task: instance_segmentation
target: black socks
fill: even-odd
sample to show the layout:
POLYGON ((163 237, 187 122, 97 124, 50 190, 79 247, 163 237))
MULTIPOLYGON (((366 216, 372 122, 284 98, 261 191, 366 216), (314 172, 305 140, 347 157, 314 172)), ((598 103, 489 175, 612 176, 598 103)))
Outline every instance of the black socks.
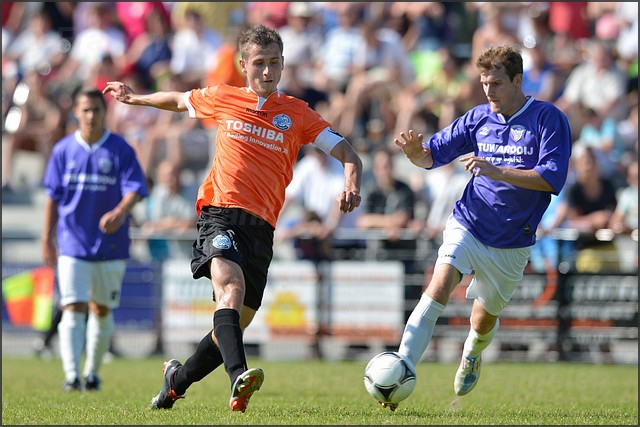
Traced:
POLYGON ((211 331, 205 335, 198 345, 196 350, 187 360, 182 367, 175 372, 172 379, 172 389, 179 395, 183 395, 191 384, 202 379, 212 372, 224 362, 226 371, 230 378, 232 384, 239 375, 247 369, 246 359, 239 320, 239 313, 232 309, 219 309, 214 312, 214 332, 220 347, 216 346, 211 336, 211 331))
POLYGON ((194 354, 189 357, 182 367, 177 370, 173 376, 172 385, 172 389, 179 395, 183 395, 192 383, 199 381, 212 372, 223 363, 222 354, 212 339, 210 331, 200 342, 194 354))
POLYGON ((238 376, 247 369, 247 364, 242 335, 242 331, 240 327, 240 315, 235 309, 217 309, 214 314, 214 332, 222 354, 226 371, 230 378, 232 384, 238 376))

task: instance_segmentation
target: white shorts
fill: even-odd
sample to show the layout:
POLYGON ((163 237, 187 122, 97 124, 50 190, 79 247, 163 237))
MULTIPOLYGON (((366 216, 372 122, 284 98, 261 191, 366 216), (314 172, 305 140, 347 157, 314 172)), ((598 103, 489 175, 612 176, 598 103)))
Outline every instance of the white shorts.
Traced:
POLYGON ((443 242, 439 249, 436 264, 450 264, 463 274, 476 273, 466 291, 466 298, 471 299, 477 299, 488 313, 498 316, 510 300, 515 289, 522 279, 524 271, 529 259, 531 247, 502 249, 488 246, 480 242, 451 215, 448 220, 443 235, 443 242))
POLYGON ((98 304, 113 309, 119 306, 123 279, 126 268, 126 260, 100 261, 87 261, 67 256, 60 256, 57 263, 58 271, 58 284, 60 292, 60 304, 64 306, 72 303, 93 301, 98 304))

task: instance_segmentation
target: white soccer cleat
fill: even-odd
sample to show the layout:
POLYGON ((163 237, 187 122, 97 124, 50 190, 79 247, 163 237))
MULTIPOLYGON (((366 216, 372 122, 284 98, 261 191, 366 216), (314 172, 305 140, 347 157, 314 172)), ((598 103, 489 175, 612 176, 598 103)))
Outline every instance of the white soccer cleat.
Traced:
POLYGON ((481 357, 480 355, 474 358, 470 357, 462 357, 461 363, 456 373, 454 381, 454 393, 459 396, 465 395, 473 389, 479 380, 481 365, 481 357))

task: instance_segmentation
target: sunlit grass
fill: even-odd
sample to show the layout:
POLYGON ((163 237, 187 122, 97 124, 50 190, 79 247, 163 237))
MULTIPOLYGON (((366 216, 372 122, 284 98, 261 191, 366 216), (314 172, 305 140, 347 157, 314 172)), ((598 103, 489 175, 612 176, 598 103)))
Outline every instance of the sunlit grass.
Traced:
POLYGON ((49 362, 32 358, 2 357, 2 424, 63 425, 83 424, 150 425, 414 425, 426 424, 439 425, 461 424, 504 425, 638 425, 638 370, 636 365, 602 365, 559 363, 484 363, 480 382, 473 392, 462 398, 454 396, 452 382, 456 365, 423 362, 417 366, 418 383, 413 394, 394 412, 382 409, 365 391, 362 378, 365 362, 328 362, 310 361, 282 362, 250 359, 250 365, 265 369, 265 384, 254 396, 246 413, 232 413, 228 406, 230 384, 224 369, 219 369, 189 389, 186 398, 177 402, 172 410, 151 410, 149 404, 162 385, 162 359, 117 359, 102 367, 103 385, 101 392, 64 393, 61 389, 63 377, 59 358, 49 362))

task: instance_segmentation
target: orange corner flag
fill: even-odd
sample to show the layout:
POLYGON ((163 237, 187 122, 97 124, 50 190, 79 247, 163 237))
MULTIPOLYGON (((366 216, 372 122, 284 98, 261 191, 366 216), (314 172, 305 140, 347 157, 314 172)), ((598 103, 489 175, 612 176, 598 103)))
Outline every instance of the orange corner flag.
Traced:
POLYGON ((2 291, 10 323, 17 326, 29 326, 36 330, 45 331, 50 327, 53 307, 53 299, 55 279, 55 274, 53 269, 47 266, 34 268, 6 278, 2 282, 2 291))

